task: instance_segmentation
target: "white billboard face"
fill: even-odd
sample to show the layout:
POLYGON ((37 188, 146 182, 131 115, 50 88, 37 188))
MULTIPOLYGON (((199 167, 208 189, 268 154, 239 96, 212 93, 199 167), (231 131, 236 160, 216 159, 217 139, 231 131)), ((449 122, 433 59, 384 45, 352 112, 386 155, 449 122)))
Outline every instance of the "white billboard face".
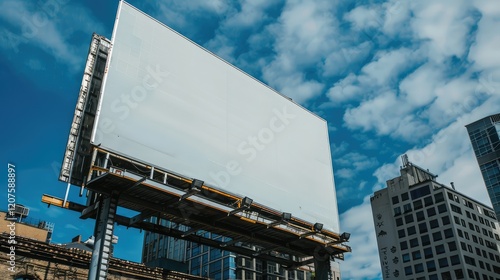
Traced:
POLYGON ((258 203, 313 223, 323 223, 326 230, 339 231, 337 206, 326 122, 271 89, 253 78, 126 3, 121 2, 113 35, 110 61, 92 141, 95 145, 181 175, 202 180, 208 185, 242 196, 248 196, 258 203))

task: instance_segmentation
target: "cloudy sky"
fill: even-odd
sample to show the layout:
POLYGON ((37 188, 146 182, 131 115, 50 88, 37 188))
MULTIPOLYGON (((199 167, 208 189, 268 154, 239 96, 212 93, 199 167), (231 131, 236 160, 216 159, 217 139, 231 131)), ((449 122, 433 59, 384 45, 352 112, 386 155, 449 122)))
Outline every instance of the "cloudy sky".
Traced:
MULTIPOLYGON (((344 279, 381 279, 369 198, 374 191, 385 187, 385 181, 399 175, 400 155, 408 153, 410 161, 439 175, 438 181, 445 184, 453 181, 458 190, 481 202, 490 204, 464 125, 500 110, 500 5, 494 1, 481 0, 397 1, 257 0, 250 1, 194 0, 152 1, 129 1, 135 6, 309 109, 328 121, 331 147, 339 206, 341 230, 353 233, 349 245, 354 249, 341 264, 344 279)), ((0 95, 1 131, 0 146, 3 163, 15 163, 17 171, 17 202, 31 207, 30 216, 55 222, 54 242, 66 242, 80 233, 86 238, 92 234, 93 222, 78 220, 78 214, 53 207, 48 208, 39 201, 43 192, 63 198, 66 185, 57 179, 83 71, 91 35, 95 32, 110 38, 118 2, 53 0, 29 1, 4 0, 0 2, 0 81, 3 86, 0 95)), ((138 231, 118 227, 116 233, 120 239, 116 252, 117 257, 139 261, 143 235, 138 231)), ((71 197, 78 201, 78 189, 73 187, 71 197)), ((5 191, 0 197, 5 203, 0 208, 5 209, 7 201, 5 191)))

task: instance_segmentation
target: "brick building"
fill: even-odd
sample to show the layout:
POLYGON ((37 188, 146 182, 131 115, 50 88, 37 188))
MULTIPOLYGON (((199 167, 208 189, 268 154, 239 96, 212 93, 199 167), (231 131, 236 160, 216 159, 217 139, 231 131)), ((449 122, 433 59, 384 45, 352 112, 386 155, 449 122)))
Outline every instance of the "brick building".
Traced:
MULTIPOLYGON (((9 243, 10 234, 4 233, 0 235, 0 269, 3 273, 2 279, 45 279, 86 280, 88 276, 88 270, 91 257, 90 253, 86 251, 78 249, 69 249, 62 246, 49 244, 45 242, 19 236, 15 237, 16 244, 9 243), (11 262, 12 258, 16 261, 11 262)), ((158 268, 151 268, 141 264, 115 258, 111 258, 109 266, 108 275, 108 280, 143 279, 161 279, 190 280, 207 279, 204 278, 158 268)))

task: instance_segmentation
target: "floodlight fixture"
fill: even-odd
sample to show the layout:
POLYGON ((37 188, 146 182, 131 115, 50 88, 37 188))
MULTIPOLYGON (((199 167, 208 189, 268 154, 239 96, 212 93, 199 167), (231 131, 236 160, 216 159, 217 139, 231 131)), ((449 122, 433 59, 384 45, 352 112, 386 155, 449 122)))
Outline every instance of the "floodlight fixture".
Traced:
POLYGON ((321 223, 315 223, 313 227, 313 230, 316 232, 321 232, 321 231, 323 228, 323 224, 321 223))
POLYGON ((252 199, 248 197, 244 197, 241 202, 241 208, 250 208, 251 204, 253 203, 253 199, 252 199))
POLYGON ((342 242, 346 242, 349 241, 351 234, 347 232, 345 232, 340 235, 340 239, 342 242))
POLYGON ((281 220, 276 221, 271 223, 267 225, 267 228, 273 227, 278 225, 287 223, 288 222, 292 219, 292 215, 291 213, 283 212, 281 216, 281 220))
POLYGON ((190 187, 190 191, 197 191, 197 192, 201 191, 201 189, 204 183, 204 181, 196 179, 194 179, 191 183, 190 187))
POLYGON ((193 179, 186 194, 182 195, 179 199, 179 201, 181 201, 195 194, 200 192, 204 183, 204 181, 196 179, 193 179))
POLYGON ((250 208, 254 200, 248 197, 245 197, 239 201, 238 202, 239 207, 233 210, 228 213, 228 216, 230 216, 243 211, 250 208))
POLYGON ((292 214, 291 213, 283 212, 282 215, 282 221, 286 221, 287 222, 291 220, 292 216, 292 214))
POLYGON ((309 232, 304 233, 299 236, 299 239, 301 239, 305 237, 313 235, 317 233, 320 233, 323 227, 323 224, 321 223, 315 223, 313 226, 311 231, 309 232))
POLYGON ((347 232, 345 232, 340 235, 338 240, 328 243, 325 245, 328 246, 338 244, 345 242, 348 242, 350 238, 351 234, 347 232))

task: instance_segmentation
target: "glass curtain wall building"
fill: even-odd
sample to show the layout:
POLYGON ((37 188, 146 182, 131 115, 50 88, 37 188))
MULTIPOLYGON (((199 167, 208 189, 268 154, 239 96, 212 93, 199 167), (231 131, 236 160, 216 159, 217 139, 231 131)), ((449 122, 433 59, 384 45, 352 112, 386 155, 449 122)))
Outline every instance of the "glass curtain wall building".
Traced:
MULTIPOLYGON (((142 262, 149 266, 163 268, 182 272, 197 276, 206 277, 217 280, 239 279, 266 280, 308 280, 312 279, 313 273, 313 267, 304 267, 303 269, 291 270, 285 270, 279 264, 254 258, 252 258, 216 248, 155 233, 145 232, 142 262)), ((209 238, 223 242, 230 241, 230 238, 208 232, 203 233, 203 237, 209 238)), ((158 222, 163 226, 177 228, 184 231, 188 230, 185 226, 176 224, 162 219, 158 222)), ((151 222, 157 223, 156 218, 151 217, 151 222)))
POLYGON ((475 154, 492 204, 497 218, 500 218, 500 136, 500 114, 495 114, 472 123, 466 126, 471 142, 475 154))

